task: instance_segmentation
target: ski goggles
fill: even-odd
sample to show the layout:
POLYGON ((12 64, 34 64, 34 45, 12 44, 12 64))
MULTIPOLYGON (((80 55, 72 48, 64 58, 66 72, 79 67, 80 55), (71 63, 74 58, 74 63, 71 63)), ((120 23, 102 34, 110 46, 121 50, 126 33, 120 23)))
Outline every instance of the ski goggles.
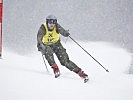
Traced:
POLYGON ((52 24, 57 24, 57 20, 55 19, 47 19, 47 23, 52 24))

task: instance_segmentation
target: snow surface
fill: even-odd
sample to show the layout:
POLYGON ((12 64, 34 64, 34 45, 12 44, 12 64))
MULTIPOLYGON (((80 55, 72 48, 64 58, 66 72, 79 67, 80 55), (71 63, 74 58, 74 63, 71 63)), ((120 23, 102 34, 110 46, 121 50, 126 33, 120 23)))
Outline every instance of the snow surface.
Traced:
POLYGON ((59 78, 55 79, 53 75, 52 69, 48 66, 50 73, 47 73, 43 61, 41 54, 37 51, 35 52, 31 55, 25 56, 21 56, 19 55, 6 50, 6 48, 4 48, 3 53, 3 57, 0 61, 0 100, 133 100, 133 85, 132 87, 133 81, 133 76, 128 74, 128 69, 131 62, 131 54, 125 50, 109 43, 99 42, 95 42, 81 43, 85 45, 81 45, 111 72, 108 73, 100 66, 97 63, 75 44, 70 42, 71 43, 63 43, 64 47, 66 48, 70 58, 73 61, 80 67, 89 75, 90 81, 87 83, 83 83, 83 81, 80 77, 63 66, 61 66, 56 57, 56 61, 59 66, 61 72, 61 76, 59 78))

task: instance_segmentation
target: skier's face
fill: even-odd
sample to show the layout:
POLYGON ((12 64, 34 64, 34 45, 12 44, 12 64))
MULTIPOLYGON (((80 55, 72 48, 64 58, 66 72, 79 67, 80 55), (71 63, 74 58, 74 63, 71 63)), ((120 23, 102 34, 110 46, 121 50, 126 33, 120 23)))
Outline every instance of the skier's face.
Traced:
POLYGON ((48 28, 51 30, 53 30, 55 26, 55 24, 53 23, 48 23, 48 28))

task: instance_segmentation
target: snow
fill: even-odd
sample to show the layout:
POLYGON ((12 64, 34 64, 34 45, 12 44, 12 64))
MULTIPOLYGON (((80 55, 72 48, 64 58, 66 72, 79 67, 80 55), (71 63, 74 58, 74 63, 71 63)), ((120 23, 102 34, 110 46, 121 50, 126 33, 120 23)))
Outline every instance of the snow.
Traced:
POLYGON ((133 73, 133 58, 132 54, 127 51, 126 49, 130 50, 130 52, 133 52, 133 36, 132 32, 133 30, 132 26, 133 20, 133 11, 132 7, 133 3, 133 0, 75 0, 55 0, 44 0, 46 1, 38 0, 39 1, 34 0, 30 1, 31 0, 4 0, 3 17, 3 32, 2 36, 3 46, 2 59, 0 59, 0 100, 90 100, 133 100, 133 95, 132 97, 133 89, 133 76, 127 73, 133 73), (37 32, 40 26, 45 20, 46 16, 50 14, 54 14, 58 19, 59 24, 61 24, 65 29, 69 29, 71 36, 75 39, 79 41, 84 40, 88 43, 79 43, 106 68, 111 72, 108 73, 89 56, 82 50, 70 40, 66 43, 68 44, 63 43, 65 48, 66 48, 70 58, 73 61, 86 72, 89 76, 90 80, 88 83, 84 84, 82 79, 81 79, 74 73, 70 71, 60 64, 56 57, 56 61, 60 68, 61 72, 61 77, 55 79, 53 75, 52 69, 48 66, 50 73, 47 73, 41 54, 37 51, 35 52, 36 48, 36 38, 37 32), (98 41, 96 42, 87 42, 89 41, 98 41), (20 56, 23 54, 28 54, 28 55, 20 56), (34 53, 30 54, 31 50, 34 53), (115 45, 116 42, 119 46, 115 45), (119 48, 121 47, 125 49, 119 48), (105 42, 98 42, 103 41, 105 42))
POLYGON ((128 74, 127 75, 129 66, 131 63, 131 54, 127 51, 124 49, 118 47, 113 44, 102 42, 91 42, 83 43, 79 42, 84 48, 106 68, 111 72, 108 73, 100 66, 89 56, 81 49, 76 45, 72 42, 66 42, 68 43, 63 43, 64 47, 66 48, 70 58, 73 61, 80 67, 89 75, 90 81, 87 83, 83 83, 83 81, 80 77, 63 66, 61 66, 56 57, 56 61, 59 66, 61 73, 61 77, 55 79, 52 70, 48 64, 49 63, 47 63, 50 73, 47 72, 45 68, 41 54, 37 51, 30 55, 28 55, 22 56, 7 50, 4 48, 3 52, 3 56, 1 60, 0 61, 0 100, 133 100, 133 85, 132 87, 133 81, 133 76, 128 74))

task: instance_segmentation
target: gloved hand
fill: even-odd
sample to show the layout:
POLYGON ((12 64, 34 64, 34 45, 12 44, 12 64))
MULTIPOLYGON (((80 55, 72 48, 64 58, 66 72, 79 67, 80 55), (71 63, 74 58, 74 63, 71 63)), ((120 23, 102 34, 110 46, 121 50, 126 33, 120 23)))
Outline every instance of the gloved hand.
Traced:
POLYGON ((46 47, 44 47, 46 46, 41 43, 37 43, 38 52, 39 51, 44 51, 46 47))
POLYGON ((70 35, 69 30, 66 30, 65 35, 64 33, 65 37, 68 37, 70 35))
POLYGON ((46 47, 44 44, 40 44, 41 49, 44 51, 46 47))

